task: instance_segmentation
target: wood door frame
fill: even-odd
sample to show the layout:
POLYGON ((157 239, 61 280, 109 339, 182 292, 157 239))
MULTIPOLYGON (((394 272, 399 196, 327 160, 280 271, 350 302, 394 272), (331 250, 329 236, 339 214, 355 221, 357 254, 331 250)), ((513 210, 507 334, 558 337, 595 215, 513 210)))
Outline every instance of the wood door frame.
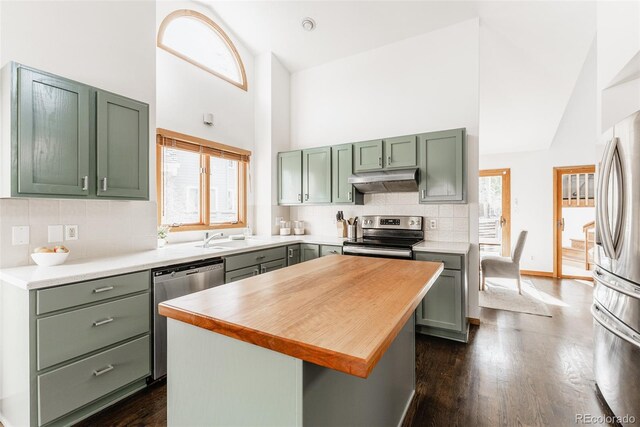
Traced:
POLYGON ((479 177, 502 176, 502 217, 506 219, 506 224, 502 228, 502 256, 510 256, 511 246, 511 179, 510 168, 499 168, 495 169, 487 169, 479 171, 479 177))
POLYGON ((562 175, 579 173, 583 174, 588 173, 595 173, 595 165, 580 165, 578 166, 565 166, 553 168, 553 221, 552 225, 553 229, 553 277, 558 278, 562 278, 588 280, 593 280, 593 277, 584 276, 562 275, 562 243, 560 221, 562 214, 562 175))

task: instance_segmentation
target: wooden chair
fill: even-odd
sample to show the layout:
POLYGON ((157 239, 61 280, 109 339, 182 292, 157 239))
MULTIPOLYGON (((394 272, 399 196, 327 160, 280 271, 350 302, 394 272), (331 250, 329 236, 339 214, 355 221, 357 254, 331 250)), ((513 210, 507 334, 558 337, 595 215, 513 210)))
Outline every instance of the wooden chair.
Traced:
POLYGON ((482 290, 485 290, 485 281, 486 277, 515 278, 517 282, 518 290, 519 294, 522 294, 521 289, 521 280, 519 264, 528 232, 523 230, 520 234, 514 247, 513 248, 511 257, 504 257, 490 256, 486 257, 481 260, 482 281, 482 290))

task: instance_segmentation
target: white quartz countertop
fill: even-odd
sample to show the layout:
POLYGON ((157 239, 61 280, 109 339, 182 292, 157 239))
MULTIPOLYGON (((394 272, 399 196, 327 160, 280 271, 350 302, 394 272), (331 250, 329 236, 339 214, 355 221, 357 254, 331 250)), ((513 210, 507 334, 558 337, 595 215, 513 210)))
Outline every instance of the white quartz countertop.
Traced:
MULTIPOLYGON (((334 245, 341 245, 347 239, 329 236, 302 235, 304 236, 253 236, 245 241, 246 245, 221 249, 216 249, 217 244, 223 246, 228 240, 215 240, 210 243, 214 248, 206 248, 197 247, 201 242, 170 244, 162 248, 107 257, 80 259, 57 266, 47 267, 31 265, 4 269, 0 269, 0 280, 3 284, 10 284, 26 290, 38 289, 122 274, 210 258, 220 257, 290 244, 303 243, 334 245)), ((414 250, 432 252, 462 254, 466 254, 469 249, 469 243, 424 242, 414 246, 414 250)))

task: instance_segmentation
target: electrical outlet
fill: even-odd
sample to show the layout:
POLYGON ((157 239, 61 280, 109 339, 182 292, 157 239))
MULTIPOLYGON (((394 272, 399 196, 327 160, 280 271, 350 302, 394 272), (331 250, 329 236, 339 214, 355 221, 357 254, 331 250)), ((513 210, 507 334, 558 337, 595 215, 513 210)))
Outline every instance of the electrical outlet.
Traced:
POLYGON ((435 219, 431 219, 429 222, 429 227, 432 231, 433 230, 437 229, 437 221, 435 219))
POLYGON ((68 241, 73 240, 78 240, 78 226, 76 225, 65 225, 64 230, 64 240, 68 241))
POLYGON ((48 241, 49 243, 53 243, 62 242, 63 240, 63 226, 61 225, 49 225, 48 228, 48 241))
POLYGON ((29 244, 29 233, 30 229, 29 226, 12 226, 12 245, 22 245, 29 244))

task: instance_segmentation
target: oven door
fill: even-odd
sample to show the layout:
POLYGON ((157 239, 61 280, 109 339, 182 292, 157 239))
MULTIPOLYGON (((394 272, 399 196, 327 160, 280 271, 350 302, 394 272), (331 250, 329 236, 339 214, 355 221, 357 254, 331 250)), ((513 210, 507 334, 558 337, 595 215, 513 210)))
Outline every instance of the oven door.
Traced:
POLYGON ((367 256, 374 257, 389 258, 408 259, 412 259, 412 249, 374 247, 356 246, 346 245, 343 248, 343 254, 348 255, 367 256))

